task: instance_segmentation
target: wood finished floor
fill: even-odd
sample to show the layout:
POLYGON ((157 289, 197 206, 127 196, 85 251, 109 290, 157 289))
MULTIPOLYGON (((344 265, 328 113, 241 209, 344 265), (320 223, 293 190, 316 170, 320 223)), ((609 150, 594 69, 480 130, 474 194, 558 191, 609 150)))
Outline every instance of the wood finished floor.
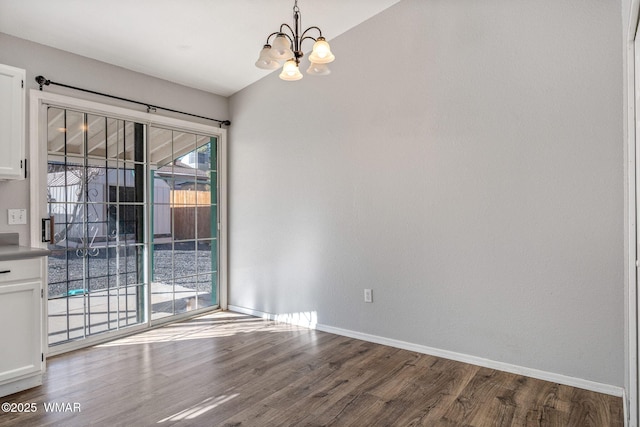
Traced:
POLYGON ((37 413, 0 413, 0 426, 166 426, 179 425, 202 426, 563 426, 623 426, 622 399, 615 397, 435 357, 228 312, 220 312, 49 359, 44 386, 1 398, 0 402, 37 403, 37 413), (45 413, 44 403, 79 403, 81 412, 45 413))

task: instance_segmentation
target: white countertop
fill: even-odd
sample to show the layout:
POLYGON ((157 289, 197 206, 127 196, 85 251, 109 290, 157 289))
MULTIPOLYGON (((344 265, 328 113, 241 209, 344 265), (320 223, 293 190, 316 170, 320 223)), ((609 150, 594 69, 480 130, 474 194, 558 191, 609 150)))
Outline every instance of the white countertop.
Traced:
POLYGON ((47 256, 52 252, 48 250, 40 248, 34 248, 22 246, 14 245, 7 245, 5 246, 0 246, 0 261, 6 261, 47 256))

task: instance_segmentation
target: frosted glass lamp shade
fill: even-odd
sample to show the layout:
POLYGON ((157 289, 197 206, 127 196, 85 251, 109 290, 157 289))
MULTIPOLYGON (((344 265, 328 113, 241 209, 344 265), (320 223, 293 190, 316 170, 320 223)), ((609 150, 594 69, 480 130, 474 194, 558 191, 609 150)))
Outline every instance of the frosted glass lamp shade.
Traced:
POLYGON ((323 37, 318 37, 316 42, 314 44, 312 52, 308 59, 313 63, 320 64, 326 64, 331 62, 335 60, 335 57, 332 53, 329 45, 323 37))
POLYGON ((280 63, 277 61, 271 58, 270 52, 271 50, 271 45, 265 45, 261 51, 258 59, 255 64, 259 68, 269 70, 274 70, 280 67, 280 63))
POLYGON ((270 50, 270 55, 272 59, 279 60, 286 60, 295 56, 291 48, 291 43, 287 37, 283 34, 278 34, 275 39, 270 50))
POLYGON ((322 76, 330 74, 331 72, 327 65, 328 64, 322 64, 314 63, 312 62, 307 70, 307 74, 312 75, 322 76))
POLYGON ((284 64, 282 72, 279 76, 282 80, 289 81, 294 81, 299 80, 303 78, 303 76, 300 72, 298 65, 295 60, 291 59, 284 64))

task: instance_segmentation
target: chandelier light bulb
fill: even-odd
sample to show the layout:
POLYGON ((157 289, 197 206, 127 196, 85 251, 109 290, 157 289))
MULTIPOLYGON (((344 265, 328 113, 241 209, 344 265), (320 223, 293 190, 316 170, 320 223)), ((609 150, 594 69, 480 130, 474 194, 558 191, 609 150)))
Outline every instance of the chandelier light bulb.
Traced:
POLYGON ((330 74, 331 72, 327 65, 328 64, 320 64, 314 63, 312 62, 307 70, 307 74, 312 75, 322 76, 330 74))
POLYGON ((335 60, 335 57, 332 53, 329 45, 323 37, 318 37, 316 42, 314 43, 313 50, 309 58, 310 61, 317 64, 326 64, 331 62, 335 60))
POLYGON ((294 57, 294 53, 291 49, 291 44, 288 38, 283 34, 279 34, 275 39, 270 50, 270 55, 272 59, 278 60, 282 60, 294 57))
POLYGON ((271 58, 270 51, 271 53, 271 46, 267 44, 264 46, 259 55, 259 57, 255 64, 259 68, 269 70, 274 70, 280 67, 280 63, 277 61, 271 58))
POLYGON ((300 73, 298 65, 294 59, 290 59, 284 63, 282 72, 279 76, 282 80, 289 81, 294 81, 302 79, 303 75, 300 73))

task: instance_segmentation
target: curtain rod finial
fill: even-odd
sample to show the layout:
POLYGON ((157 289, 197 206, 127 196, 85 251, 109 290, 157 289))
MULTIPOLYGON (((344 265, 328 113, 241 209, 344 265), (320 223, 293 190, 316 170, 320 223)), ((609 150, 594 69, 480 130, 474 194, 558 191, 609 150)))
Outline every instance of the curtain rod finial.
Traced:
POLYGON ((49 80, 44 77, 40 75, 36 77, 35 80, 39 85, 39 88, 41 92, 43 88, 43 85, 48 85, 51 83, 50 80, 49 80))

